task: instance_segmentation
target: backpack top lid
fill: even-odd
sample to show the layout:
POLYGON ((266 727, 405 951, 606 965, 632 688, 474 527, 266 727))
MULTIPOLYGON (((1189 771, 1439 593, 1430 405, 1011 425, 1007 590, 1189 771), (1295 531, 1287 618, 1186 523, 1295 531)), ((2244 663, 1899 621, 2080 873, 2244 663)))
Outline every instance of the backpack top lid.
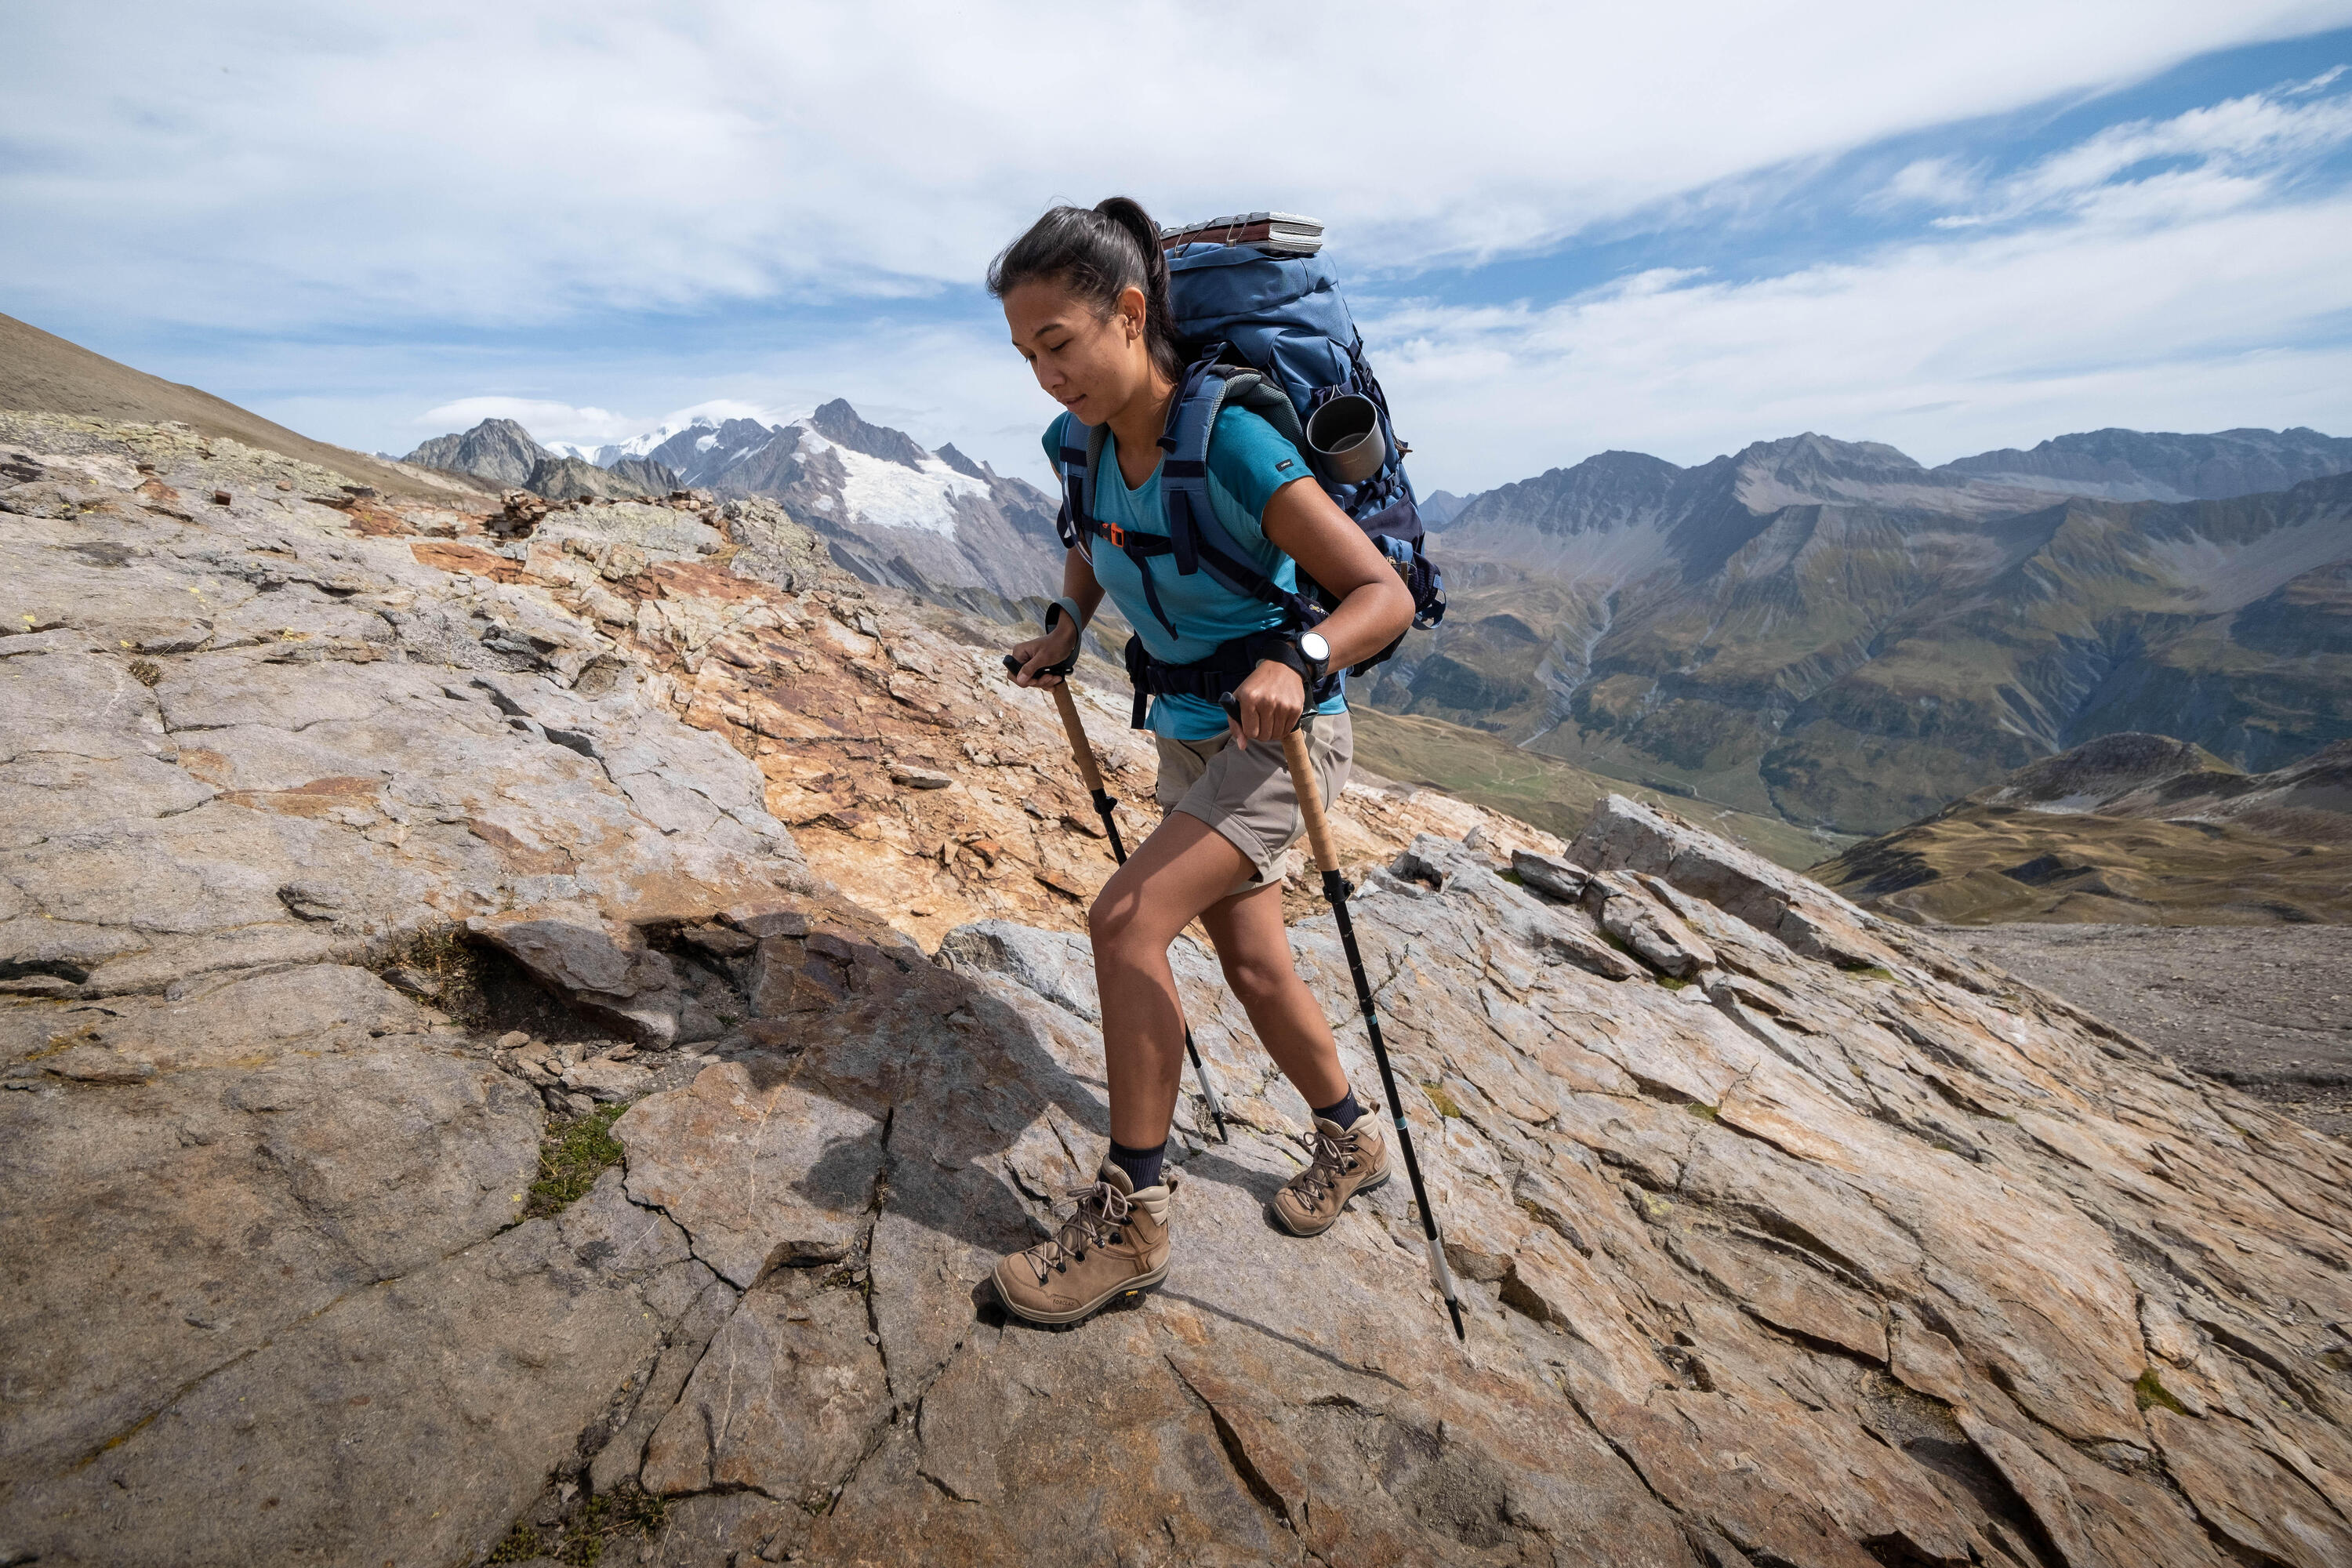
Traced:
POLYGON ((1245 361, 1279 377, 1305 415, 1306 390, 1336 385, 1351 379, 1350 350, 1359 342, 1357 329, 1339 288, 1336 268, 1328 256, 1272 257, 1249 245, 1186 247, 1168 258, 1171 301, 1177 336, 1197 350, 1217 342, 1227 342, 1245 361))

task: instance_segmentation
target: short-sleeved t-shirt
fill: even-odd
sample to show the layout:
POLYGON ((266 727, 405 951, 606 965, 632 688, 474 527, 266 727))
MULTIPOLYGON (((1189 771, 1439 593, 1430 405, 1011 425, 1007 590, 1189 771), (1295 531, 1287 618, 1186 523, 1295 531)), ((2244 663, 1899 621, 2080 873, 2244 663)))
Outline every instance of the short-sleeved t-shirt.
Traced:
MULTIPOLYGON (((1228 590, 1205 571, 1181 575, 1171 556, 1151 557, 1140 565, 1119 550, 1096 539, 1089 543, 1095 577, 1156 659, 1185 664, 1207 658, 1223 643, 1284 625, 1285 612, 1263 600, 1228 590), (1178 634, 1171 637, 1144 596, 1142 572, 1152 572, 1152 587, 1178 634)), ((1264 536, 1262 513, 1276 490, 1309 472, 1297 450, 1258 415, 1239 407, 1221 409, 1209 451, 1207 488, 1218 521, 1252 563, 1280 589, 1297 592, 1297 566, 1291 558, 1264 536)), ((1098 521, 1139 533, 1166 536, 1168 531, 1158 466, 1139 488, 1129 489, 1117 462, 1116 437, 1108 434, 1088 500, 1098 521)), ((1180 740, 1207 740, 1226 732, 1228 721, 1216 703, 1196 697, 1171 695, 1153 699, 1147 722, 1152 733, 1180 740)), ((1058 460, 1067 413, 1049 426, 1043 441, 1049 460, 1058 460)), ((1326 714, 1346 710, 1343 689, 1316 710, 1326 714)))

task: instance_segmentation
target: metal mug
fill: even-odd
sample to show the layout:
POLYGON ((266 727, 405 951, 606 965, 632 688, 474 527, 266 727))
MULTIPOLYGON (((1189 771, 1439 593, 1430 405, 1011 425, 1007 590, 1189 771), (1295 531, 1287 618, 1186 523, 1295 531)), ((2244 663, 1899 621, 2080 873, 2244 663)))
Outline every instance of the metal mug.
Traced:
POLYGON ((1362 395, 1348 395, 1325 402, 1311 414, 1304 429, 1313 461, 1318 469, 1336 482, 1356 485, 1377 474, 1386 460, 1388 445, 1376 404, 1362 395))

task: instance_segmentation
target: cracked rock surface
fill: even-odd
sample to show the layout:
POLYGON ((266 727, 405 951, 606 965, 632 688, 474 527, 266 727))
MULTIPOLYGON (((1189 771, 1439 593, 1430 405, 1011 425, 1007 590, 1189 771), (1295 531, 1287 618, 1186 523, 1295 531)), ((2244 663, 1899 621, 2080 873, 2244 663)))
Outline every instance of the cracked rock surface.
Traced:
MULTIPOLYGON (((1405 1183, 1364 1196, 1320 1239, 1289 1238, 1264 1217, 1306 1121, 1201 948, 1174 952, 1188 1018, 1235 1121, 1223 1142, 1189 1089, 1178 1117, 1175 1265, 1166 1287, 1062 1333, 1007 1322, 983 1281, 1093 1170, 1108 1126, 1082 900, 1109 870, 1044 700, 993 678, 987 630, 845 584, 782 514, 703 500, 561 507, 530 521, 350 499, 293 465, 161 430, 0 418, 38 494, 0 494, 0 1563, 477 1563, 540 1549, 625 1563, 2309 1565, 2352 1563, 2352 1152, 2085 1013, 1659 811, 1612 798, 1570 846, 1432 795, 1353 790, 1343 805, 1364 954, 1471 1326, 1457 1347, 1431 1286, 1405 1183), (551 1211, 525 1202, 542 1151, 605 1104, 621 1157, 551 1211), (474 1000, 429 953, 462 950, 485 988, 474 1000)), ((1291 928, 1360 1094, 1377 1085, 1328 915, 1291 928)), ((1123 795, 1149 793, 1136 743, 1097 715, 1123 795)))

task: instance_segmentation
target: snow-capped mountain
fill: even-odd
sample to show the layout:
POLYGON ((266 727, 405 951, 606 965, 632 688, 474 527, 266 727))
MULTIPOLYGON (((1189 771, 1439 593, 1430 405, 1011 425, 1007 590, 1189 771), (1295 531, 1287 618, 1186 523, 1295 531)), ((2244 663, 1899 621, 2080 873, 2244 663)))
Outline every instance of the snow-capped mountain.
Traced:
POLYGON ((1025 481, 1000 475, 948 447, 933 454, 904 432, 867 423, 845 400, 835 400, 787 425, 765 425, 751 419, 698 420, 606 450, 637 452, 678 472, 686 484, 723 493, 761 494, 778 499, 796 517, 827 538, 839 563, 867 579, 913 588, 978 585, 1012 597, 1058 591, 1061 549, 1053 524, 1057 502, 1025 481))
POLYGON ((719 493, 770 496, 826 538, 838 563, 867 580, 919 590, 976 586, 1013 598, 1059 592, 1062 550, 1053 524, 1058 501, 1024 480, 1002 475, 947 445, 934 453, 903 432, 868 423, 845 400, 836 400, 784 425, 702 415, 665 424, 629 441, 588 447, 557 441, 537 446, 558 458, 582 458, 609 470, 651 463, 677 475, 677 483, 719 493))

